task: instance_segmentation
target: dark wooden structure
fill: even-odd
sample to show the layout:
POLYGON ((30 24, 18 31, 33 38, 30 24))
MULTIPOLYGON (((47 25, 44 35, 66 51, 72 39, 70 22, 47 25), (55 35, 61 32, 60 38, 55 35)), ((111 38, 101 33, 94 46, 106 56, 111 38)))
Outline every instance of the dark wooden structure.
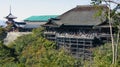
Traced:
POLYGON ((74 57, 78 58, 82 57, 83 59, 87 59, 91 60, 92 52, 91 48, 94 46, 96 46, 98 44, 106 42, 110 40, 110 34, 109 30, 108 21, 106 17, 104 16, 108 9, 108 7, 104 5, 96 6, 97 7, 90 5, 84 5, 82 6, 78 6, 68 11, 61 15, 56 18, 51 18, 47 23, 43 25, 45 27, 46 31, 44 31, 45 37, 50 40, 55 41, 56 41, 56 42, 59 48, 60 47, 65 47, 74 57), (96 15, 99 11, 100 8, 102 11, 101 16, 96 16, 96 15))

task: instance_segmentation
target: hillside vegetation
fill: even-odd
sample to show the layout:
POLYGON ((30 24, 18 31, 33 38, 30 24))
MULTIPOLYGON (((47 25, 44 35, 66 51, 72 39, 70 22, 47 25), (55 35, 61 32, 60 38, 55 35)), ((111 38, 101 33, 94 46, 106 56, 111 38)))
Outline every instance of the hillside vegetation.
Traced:
POLYGON ((106 44, 101 46, 96 47, 92 49, 93 51, 93 60, 91 61, 87 61, 87 60, 84 62, 79 59, 75 59, 75 58, 71 56, 71 54, 67 52, 68 51, 63 48, 59 49, 56 49, 56 47, 55 42, 50 41, 44 38, 43 33, 44 29, 42 28, 37 28, 39 29, 34 29, 32 32, 32 34, 30 34, 18 37, 14 42, 9 44, 9 46, 5 46, 2 42, 1 40, 0 45, 0 67, 90 67, 88 66, 95 67, 112 67, 117 66, 115 67, 120 67, 120 47, 118 47, 118 57, 117 64, 115 65, 111 65, 112 61, 112 57, 111 44, 109 43, 106 44))
POLYGON ((45 29, 42 28, 37 28, 39 29, 34 29, 32 33, 33 34, 30 34, 18 37, 14 42, 9 44, 9 46, 4 46, 1 42, 0 46, 1 45, 0 56, 0 67, 68 67, 68 66, 72 67, 79 61, 74 58, 68 53, 67 52, 64 48, 62 48, 58 50, 56 50, 56 47, 55 42, 52 42, 44 38, 43 35, 42 31, 45 29))

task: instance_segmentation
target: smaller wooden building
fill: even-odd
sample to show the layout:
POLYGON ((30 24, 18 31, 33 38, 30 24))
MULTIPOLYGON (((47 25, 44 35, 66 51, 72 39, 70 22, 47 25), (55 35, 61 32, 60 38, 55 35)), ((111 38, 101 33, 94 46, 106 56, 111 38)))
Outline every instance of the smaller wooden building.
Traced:
POLYGON ((47 23, 50 18, 54 18, 58 16, 59 15, 42 15, 40 16, 31 16, 25 19, 24 20, 24 21, 26 24, 24 28, 29 31, 30 31, 35 28, 37 28, 46 23, 46 21, 47 23))
POLYGON ((18 17, 13 16, 11 12, 10 12, 8 16, 4 17, 7 19, 6 24, 7 24, 6 29, 7 30, 9 31, 7 32, 16 31, 23 31, 24 29, 24 27, 26 23, 24 22, 17 22, 13 20, 17 18, 18 17))

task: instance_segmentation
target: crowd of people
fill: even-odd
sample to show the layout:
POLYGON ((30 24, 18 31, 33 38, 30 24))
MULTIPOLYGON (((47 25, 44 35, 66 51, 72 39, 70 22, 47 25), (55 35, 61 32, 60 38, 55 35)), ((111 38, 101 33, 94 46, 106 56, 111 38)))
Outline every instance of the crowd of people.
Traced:
POLYGON ((75 38, 81 38, 90 39, 94 39, 94 37, 97 37, 97 32, 91 31, 86 32, 84 31, 80 31, 78 32, 60 32, 55 35, 58 37, 62 37, 75 38))

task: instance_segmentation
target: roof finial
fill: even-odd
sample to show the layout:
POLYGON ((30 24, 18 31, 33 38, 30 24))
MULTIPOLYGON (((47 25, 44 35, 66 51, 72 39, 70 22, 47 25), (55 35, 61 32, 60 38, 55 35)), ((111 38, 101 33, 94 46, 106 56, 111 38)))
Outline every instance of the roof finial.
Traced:
POLYGON ((11 13, 11 4, 10 6, 10 15, 11 13))
POLYGON ((11 15, 12 10, 11 6, 12 2, 12 0, 8 0, 10 1, 10 5, 9 10, 11 15))

